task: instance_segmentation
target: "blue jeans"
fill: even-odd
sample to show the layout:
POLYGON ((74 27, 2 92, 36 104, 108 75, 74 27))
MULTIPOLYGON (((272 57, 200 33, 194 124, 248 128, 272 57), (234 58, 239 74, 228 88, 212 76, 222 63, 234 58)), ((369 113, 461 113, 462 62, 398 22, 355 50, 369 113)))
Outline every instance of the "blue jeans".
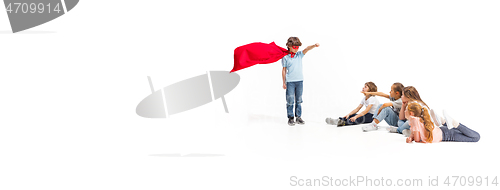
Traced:
POLYGON ((349 119, 351 118, 357 115, 358 114, 353 114, 348 117, 347 119, 343 117, 339 117, 339 119, 344 121, 346 122, 345 125, 356 125, 366 123, 371 123, 373 120, 373 114, 369 113, 366 114, 358 118, 353 122, 349 119))
POLYGON ((441 129, 443 134, 443 138, 442 141, 466 142, 478 142, 480 138, 480 134, 473 130, 472 130, 460 123, 458 127, 456 128, 448 129, 446 123, 439 129, 441 129))
POLYGON ((398 126, 398 122, 399 116, 396 112, 393 111, 391 107, 386 107, 380 111, 380 114, 377 114, 383 104, 380 104, 377 108, 377 110, 374 115, 373 118, 376 119, 381 122, 381 121, 385 120, 390 126, 398 126))
POLYGON ((409 121, 407 120, 398 120, 397 125, 398 123, 398 127, 397 132, 401 134, 402 134, 402 131, 406 129, 410 130, 408 129, 410 129, 409 121))
POLYGON ((287 116, 288 118, 292 118, 294 117, 293 106, 295 102, 295 116, 297 117, 301 117, 302 110, 301 105, 302 101, 303 102, 302 98, 303 88, 303 81, 299 81, 295 82, 286 82, 286 88, 287 116))

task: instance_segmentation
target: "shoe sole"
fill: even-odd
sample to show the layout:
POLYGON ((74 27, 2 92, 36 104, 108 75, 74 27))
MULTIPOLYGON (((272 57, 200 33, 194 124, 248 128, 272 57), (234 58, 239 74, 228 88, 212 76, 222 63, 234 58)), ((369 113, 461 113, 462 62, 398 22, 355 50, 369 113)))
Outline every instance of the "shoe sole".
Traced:
POLYGON ((368 129, 362 128, 363 132, 375 131, 379 129, 380 128, 376 128, 368 129))
POLYGON ((389 128, 386 128, 388 132, 393 133, 398 133, 397 130, 397 128, 395 128, 393 132, 392 127, 387 127, 389 128))
POLYGON ((409 137, 411 135, 411 131, 408 130, 406 133, 406 129, 405 131, 404 129, 403 134, 405 137, 409 137))

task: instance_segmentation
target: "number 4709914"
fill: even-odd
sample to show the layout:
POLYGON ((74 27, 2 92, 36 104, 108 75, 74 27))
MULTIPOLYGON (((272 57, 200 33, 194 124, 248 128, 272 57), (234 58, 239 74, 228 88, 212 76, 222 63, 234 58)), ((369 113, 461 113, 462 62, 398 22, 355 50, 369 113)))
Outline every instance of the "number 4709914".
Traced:
POLYGON ((50 3, 44 5, 43 3, 9 3, 7 7, 6 8, 8 13, 52 13, 50 12, 58 13, 62 11, 60 7, 60 3, 58 3, 54 6, 52 8, 50 3))
POLYGON ((447 176, 444 182, 445 185, 452 186, 496 186, 498 185, 497 176, 496 176, 492 179, 487 176, 488 177, 476 176, 477 177, 471 176, 467 176, 469 177, 463 176, 447 176))

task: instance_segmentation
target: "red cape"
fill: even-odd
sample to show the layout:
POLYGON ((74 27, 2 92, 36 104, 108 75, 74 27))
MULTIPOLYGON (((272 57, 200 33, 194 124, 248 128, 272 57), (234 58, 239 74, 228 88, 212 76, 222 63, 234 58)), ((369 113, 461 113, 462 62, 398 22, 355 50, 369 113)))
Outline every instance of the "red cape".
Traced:
POLYGON ((252 43, 245 45, 239 47, 234 50, 234 66, 231 72, 234 72, 258 64, 266 64, 275 62, 281 59, 290 53, 288 50, 278 46, 273 42, 269 44, 258 42, 252 43))

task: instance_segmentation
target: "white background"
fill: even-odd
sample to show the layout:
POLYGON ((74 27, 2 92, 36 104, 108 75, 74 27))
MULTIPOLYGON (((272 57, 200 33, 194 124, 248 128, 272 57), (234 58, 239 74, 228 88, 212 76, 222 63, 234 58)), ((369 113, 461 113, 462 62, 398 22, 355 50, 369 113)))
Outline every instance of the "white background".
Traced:
MULTIPOLYGON (((82 1, 70 12, 46 24, 15 34, 11 33, 7 14, 0 14, 0 189, 274 189, 302 189, 290 186, 290 177, 309 178, 333 177, 342 179, 359 176, 390 179, 423 179, 425 186, 429 177, 439 176, 441 186, 446 176, 458 175, 490 177, 499 175, 497 104, 500 42, 500 3, 496 1, 201 1, 115 1, 82 1), (238 46, 254 42, 275 43, 284 47, 289 36, 298 36, 305 46, 320 43, 320 47, 311 50, 304 58, 304 91, 303 115, 306 125, 290 127, 286 124, 285 92, 282 88, 281 62, 255 66, 237 72, 241 78, 239 85, 225 96, 230 114, 225 113, 220 99, 192 110, 177 114, 165 119, 147 119, 136 115, 135 108, 140 101, 151 93, 146 76, 151 76, 156 89, 214 70, 231 70, 233 66, 233 50, 238 46), (357 106, 362 96, 359 92, 367 81, 375 81, 380 91, 388 93, 393 82, 416 87, 424 101, 439 112, 445 108, 455 119, 482 134, 479 143, 406 144, 403 136, 382 131, 363 133, 359 126, 338 128, 324 124, 324 118, 343 116, 357 106), (194 153, 206 156, 202 157, 184 156, 194 153)), ((314 187, 318 189, 337 189, 342 187, 314 187)))

